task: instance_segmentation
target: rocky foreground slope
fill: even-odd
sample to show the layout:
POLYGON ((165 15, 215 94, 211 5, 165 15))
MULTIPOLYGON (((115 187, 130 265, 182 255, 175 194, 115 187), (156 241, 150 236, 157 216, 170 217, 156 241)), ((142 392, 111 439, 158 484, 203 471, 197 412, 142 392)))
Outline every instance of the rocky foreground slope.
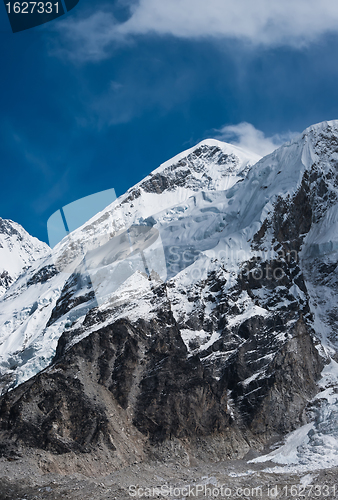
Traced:
POLYGON ((219 141, 206 141, 169 161, 54 248, 52 256, 37 261, 10 286, 0 303, 0 360, 2 396, 0 400, 1 453, 11 459, 32 450, 47 454, 53 464, 95 455, 106 467, 121 467, 139 460, 176 458, 188 464, 193 460, 221 460, 244 456, 251 450, 259 450, 290 432, 298 432, 291 455, 286 449, 267 458, 280 463, 310 467, 314 452, 323 456, 330 442, 330 460, 338 463, 337 419, 338 411, 337 331, 338 167, 338 122, 327 122, 308 128, 302 135, 262 159, 219 141), (124 242, 133 234, 131 249, 124 242))

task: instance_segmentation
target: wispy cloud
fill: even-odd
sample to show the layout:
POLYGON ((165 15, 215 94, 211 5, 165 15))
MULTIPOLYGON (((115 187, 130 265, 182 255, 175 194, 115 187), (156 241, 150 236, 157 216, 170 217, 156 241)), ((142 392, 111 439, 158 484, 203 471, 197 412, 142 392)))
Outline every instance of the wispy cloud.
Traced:
POLYGON ((182 38, 226 38, 243 40, 254 44, 273 45, 303 45, 312 41, 324 33, 338 31, 338 3, 331 0, 239 0, 235 2, 231 0, 188 0, 140 0, 136 3, 124 0, 132 6, 130 16, 125 22, 117 22, 112 12, 99 10, 83 18, 70 17, 66 20, 58 23, 57 27, 67 41, 72 43, 72 48, 64 48, 64 53, 71 57, 86 61, 91 60, 96 61, 108 57, 111 47, 115 44, 124 41, 134 35, 144 35, 148 34, 169 35, 182 38))
POLYGON ((109 12, 99 11, 86 17, 78 18, 69 18, 64 21, 59 22, 55 27, 61 35, 61 39, 58 44, 53 38, 53 47, 51 51, 52 55, 64 56, 75 62, 100 61, 109 57, 112 45, 118 41, 122 41, 121 37, 118 33, 118 26, 114 16, 109 12))
POLYGON ((246 122, 242 122, 236 125, 228 125, 221 128, 218 132, 216 138, 233 144, 242 148, 253 152, 261 156, 264 156, 270 153, 284 143, 287 142, 297 135, 299 134, 295 132, 289 132, 282 134, 276 134, 267 138, 263 132, 255 128, 252 124, 246 122))

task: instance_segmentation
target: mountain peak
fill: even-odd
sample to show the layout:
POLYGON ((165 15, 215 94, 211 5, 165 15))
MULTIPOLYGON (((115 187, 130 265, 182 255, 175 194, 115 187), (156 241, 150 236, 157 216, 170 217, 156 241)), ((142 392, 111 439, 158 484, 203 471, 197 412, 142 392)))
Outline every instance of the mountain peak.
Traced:
POLYGON ((304 135, 308 135, 311 133, 318 133, 326 131, 334 131, 338 134, 338 120, 331 120, 327 121, 319 122, 310 126, 305 129, 301 135, 304 136, 304 135))
MULTIPOLYGON (((78 229, 73 234, 73 240, 96 237, 97 224, 101 225, 100 234, 104 226, 104 234, 111 234, 144 220, 159 212, 182 203, 198 193, 216 191, 225 191, 244 178, 250 167, 256 163, 260 158, 257 154, 246 151, 236 146, 213 139, 206 139, 168 160, 162 164, 124 194, 78 229)), ((64 243, 60 242, 60 247, 64 248, 64 243)))
POLYGON ((10 284, 20 275, 24 268, 32 264, 37 259, 47 256, 50 252, 50 248, 46 244, 31 236, 17 223, 10 220, 0 218, 0 296, 4 293, 10 284))
POLYGON ((209 138, 201 141, 194 146, 176 155, 159 166, 157 169, 152 172, 154 174, 180 162, 181 160, 186 158, 193 154, 196 154, 196 151, 210 149, 211 151, 217 149, 221 151, 225 155, 232 155, 237 156, 242 163, 252 165, 259 161, 262 157, 255 153, 251 152, 239 147, 216 139, 209 138))

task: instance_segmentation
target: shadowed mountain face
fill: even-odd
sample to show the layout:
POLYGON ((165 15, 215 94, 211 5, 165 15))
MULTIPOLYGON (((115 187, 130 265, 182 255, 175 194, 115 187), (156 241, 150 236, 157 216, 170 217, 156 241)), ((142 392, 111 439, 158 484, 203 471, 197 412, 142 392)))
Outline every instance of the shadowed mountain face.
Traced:
MULTIPOLYGON (((301 136, 261 160, 231 146, 209 140, 169 161, 56 247, 52 256, 32 265, 9 287, 0 304, 0 365, 3 396, 0 401, 0 428, 3 454, 10 455, 28 447, 47 450, 57 454, 99 452, 117 465, 140 459, 148 452, 159 458, 170 442, 181 452, 200 457, 202 452, 216 459, 243 455, 252 447, 260 447, 274 437, 281 436, 317 418, 312 400, 318 392, 322 370, 336 359, 337 304, 338 194, 338 121, 311 126, 301 136), (147 244, 126 246, 128 234, 153 234, 147 244), (80 247, 86 260, 78 259, 80 247), (134 227, 150 228, 137 232, 134 227)), ((322 404, 333 404, 324 398, 322 404)))
POLYGON ((112 325, 97 330, 65 352, 60 341, 57 356, 51 367, 2 397, 1 406, 1 432, 3 453, 10 456, 26 446, 43 449, 57 453, 77 452, 84 453, 93 452, 100 446, 113 458, 124 450, 121 460, 126 463, 140 457, 145 441, 154 447, 174 437, 189 443, 196 454, 198 438, 209 444, 209 438, 220 435, 225 441, 225 446, 218 452, 220 457, 241 456, 248 448, 247 441, 254 443, 274 434, 283 433, 301 424, 304 418, 302 412, 309 398, 316 393, 316 383, 322 364, 309 334, 301 321, 295 326, 292 338, 279 349, 266 349, 272 338, 261 339, 261 356, 267 352, 275 354, 264 378, 250 386, 250 392, 239 383, 252 371, 251 363, 258 363, 252 348, 257 348, 264 324, 252 326, 248 340, 226 366, 222 377, 218 380, 198 356, 189 356, 180 335, 177 325, 170 312, 161 310, 157 318, 148 323, 144 321, 132 325, 126 320, 119 320, 112 325), (233 400, 230 406, 229 392, 233 400))

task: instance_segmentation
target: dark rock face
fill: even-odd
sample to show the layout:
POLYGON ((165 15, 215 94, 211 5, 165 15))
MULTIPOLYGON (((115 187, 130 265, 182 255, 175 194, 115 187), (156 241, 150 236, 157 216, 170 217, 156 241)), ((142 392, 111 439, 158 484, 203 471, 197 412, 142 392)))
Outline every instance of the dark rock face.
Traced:
POLYGON ((296 324, 293 332, 295 336, 279 350, 273 361, 269 366, 267 371, 268 381, 268 393, 253 420, 251 427, 256 432, 262 432, 265 427, 271 427, 278 432, 284 434, 307 422, 300 409, 305 408, 308 402, 318 391, 316 383, 324 366, 324 360, 320 357, 313 341, 301 318, 296 324))
POLYGON ((21 235, 17 230, 17 229, 13 227, 10 220, 5 220, 1 218, 0 219, 0 233, 4 234, 8 236, 14 236, 14 235, 19 239, 17 240, 22 240, 22 236, 21 235))
MULTIPOLYGON (((18 391, 15 398, 6 396, 2 402, 1 412, 2 416, 2 429, 15 438, 16 444, 21 443, 31 447, 51 450, 57 453, 63 453, 71 451, 85 452, 90 450, 89 446, 97 443, 101 433, 104 440, 106 436, 106 418, 99 405, 94 406, 83 394, 84 390, 81 382, 74 377, 65 377, 63 373, 59 374, 55 372, 36 379, 27 387, 25 392, 18 391)), ((105 440, 109 443, 109 439, 105 440)))
POLYGON ((269 335, 268 331, 264 334, 264 328, 256 330, 255 325, 251 325, 249 338, 241 347, 236 354, 235 359, 230 360, 223 377, 232 391, 232 395, 244 421, 255 434, 265 432, 283 434, 292 430, 305 423, 303 413, 307 403, 316 393, 318 389, 316 384, 324 365, 304 324, 300 318, 289 335, 293 337, 279 348, 274 336, 269 335), (261 357, 257 359, 256 351, 260 353, 261 357))
POLYGON ((58 271, 54 265, 49 265, 44 267, 43 267, 36 272, 27 282, 27 286, 30 286, 34 284, 39 283, 43 284, 49 280, 58 273, 58 271))
POLYGON ((8 288, 13 281, 13 279, 9 274, 7 271, 2 271, 4 272, 0 273, 0 287, 7 288, 8 288))
MULTIPOLYGON (((235 334, 226 329, 222 338, 224 352, 227 347, 227 337, 236 338, 237 350, 221 367, 222 376, 217 380, 204 357, 197 354, 190 356, 182 340, 178 326, 168 304, 159 310, 157 318, 132 324, 123 319, 92 333, 71 347, 71 333, 61 336, 55 360, 51 366, 0 399, 0 421, 2 453, 10 457, 20 447, 40 448, 57 454, 71 452, 82 453, 91 452, 98 446, 109 450, 110 456, 116 456, 120 445, 135 447, 136 440, 154 445, 176 438, 195 441, 198 436, 205 438, 233 432, 240 439, 249 432, 253 439, 286 432, 303 422, 303 412, 308 400, 316 391, 316 382, 323 365, 307 328, 301 317, 292 329, 283 329, 282 321, 277 318, 267 320, 259 315, 239 324, 235 334), (272 332, 275 328, 288 333, 286 342, 278 342, 272 332), (229 406, 229 396, 232 403, 232 411, 229 406), (128 429, 127 436, 121 429, 128 429)), ((87 313, 87 325, 96 322, 96 309, 87 313)), ((212 288, 218 289, 213 275, 212 288)), ((163 285, 157 292, 163 297, 163 285)))
MULTIPOLYGON (((46 326, 50 326, 58 319, 67 312, 81 304, 85 304, 90 301, 93 301, 95 296, 90 279, 88 275, 77 274, 73 273, 65 284, 58 300, 53 310, 50 318, 46 326), (77 291, 82 290, 84 293, 79 296, 74 297, 77 291)), ((43 279, 49 279, 45 275, 43 279)), ((51 272, 55 272, 53 269, 51 272)), ((76 319, 75 315, 74 319, 76 319)))
POLYGON ((153 442, 160 442, 169 437, 185 437, 193 435, 206 435, 224 430, 229 422, 226 406, 226 393, 222 393, 219 385, 207 372, 197 357, 187 359, 187 351, 172 316, 164 316, 151 324, 142 323, 137 328, 125 320, 121 320, 90 335, 62 354, 62 347, 53 366, 3 397, 1 401, 0 420, 3 442, 8 442, 7 451, 11 449, 10 445, 13 441, 17 444, 50 450, 56 453, 91 451, 99 442, 103 442, 113 453, 115 448, 109 405, 119 408, 127 421, 127 411, 133 415, 132 425, 153 442), (152 330, 158 332, 156 339, 147 334, 152 330))

